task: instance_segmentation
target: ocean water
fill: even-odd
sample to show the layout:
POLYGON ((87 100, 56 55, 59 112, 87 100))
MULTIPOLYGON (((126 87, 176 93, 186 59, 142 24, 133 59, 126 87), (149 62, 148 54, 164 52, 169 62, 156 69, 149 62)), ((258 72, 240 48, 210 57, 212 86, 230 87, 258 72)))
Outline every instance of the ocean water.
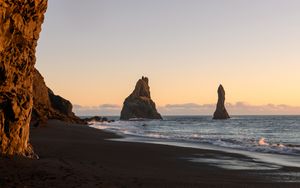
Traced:
POLYGON ((101 123, 93 122, 92 127, 112 132, 124 136, 130 136, 155 139, 163 141, 174 141, 195 144, 210 144, 216 146, 227 148, 264 153, 271 153, 289 155, 300 156, 300 116, 235 116, 227 120, 214 120, 209 116, 168 116, 161 120, 129 121, 121 121, 117 120, 111 123, 101 123))
MULTIPOLYGON (((188 158, 187 160, 194 162, 206 163, 210 163, 221 168, 236 170, 237 169, 260 170, 275 170, 284 167, 296 167, 300 168, 300 116, 235 116, 227 120, 213 120, 211 116, 167 116, 162 120, 124 121, 118 120, 118 117, 109 117, 117 121, 109 123, 91 122, 90 127, 114 133, 124 137, 121 139, 112 139, 116 141, 138 142, 158 144, 214 150, 244 155, 252 159, 247 161, 236 158, 235 159, 219 157, 214 158, 202 156, 188 158)), ((295 182, 300 182, 300 173, 289 173, 289 177, 283 179, 295 182)), ((269 177, 285 177, 282 173, 278 174, 274 174, 269 177)), ((277 181, 283 181, 282 178, 277 181)))

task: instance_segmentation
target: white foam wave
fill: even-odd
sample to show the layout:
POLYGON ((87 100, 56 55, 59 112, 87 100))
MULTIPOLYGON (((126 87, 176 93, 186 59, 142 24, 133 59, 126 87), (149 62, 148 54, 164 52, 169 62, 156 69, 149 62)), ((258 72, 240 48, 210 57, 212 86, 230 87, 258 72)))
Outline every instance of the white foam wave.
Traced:
MULTIPOLYGON (((237 122, 230 124, 230 121, 225 121, 230 125, 227 126, 215 121, 211 122, 206 120, 208 125, 202 122, 193 121, 181 120, 176 121, 172 120, 159 121, 155 120, 153 121, 118 121, 107 123, 109 122, 92 122, 91 127, 113 132, 126 136, 135 136, 149 138, 171 140, 188 142, 199 143, 206 143, 227 148, 239 149, 249 151, 253 151, 267 153, 273 153, 293 155, 300 155, 300 149, 299 145, 294 146, 283 144, 280 142, 270 142, 266 137, 258 137, 257 139, 255 134, 240 134, 244 131, 257 131, 251 127, 239 127, 237 122), (224 126, 219 131, 219 126, 224 126), (236 129, 241 129, 243 130, 236 131, 236 129)), ((268 130, 266 127, 262 127, 264 131, 272 132, 272 129, 268 130)), ((238 117, 235 121, 241 121, 238 117)))
POLYGON ((269 145, 265 140, 265 138, 261 138, 258 143, 259 145, 264 146, 269 146, 269 145))

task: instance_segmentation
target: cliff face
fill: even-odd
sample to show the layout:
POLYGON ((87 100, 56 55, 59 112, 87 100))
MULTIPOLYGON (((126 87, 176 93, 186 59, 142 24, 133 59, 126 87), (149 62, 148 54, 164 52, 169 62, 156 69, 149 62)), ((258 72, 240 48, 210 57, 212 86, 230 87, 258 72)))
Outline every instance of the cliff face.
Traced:
POLYGON ((49 106, 50 107, 51 106, 50 99, 48 93, 48 89, 41 74, 37 71, 39 70, 34 69, 33 80, 33 102, 32 117, 31 121, 35 121, 40 120, 38 121, 46 122, 47 118, 50 114, 49 106))
POLYGON ((34 157, 34 153, 32 147, 28 142, 29 138, 29 126, 33 102, 32 97, 32 88, 34 64, 36 60, 35 55, 36 48, 39 35, 44 18, 44 14, 47 7, 47 0, 0 0, 0 74, 0 153, 3 155, 19 155, 31 157, 34 157))
POLYGON ((216 108, 216 111, 214 113, 213 119, 228 119, 231 117, 228 114, 228 113, 225 107, 225 91, 222 85, 220 85, 218 89, 218 100, 216 108))
POLYGON ((142 79, 139 79, 137 83, 133 92, 125 99, 121 113, 121 120, 128 120, 134 118, 157 119, 162 119, 161 115, 157 112, 155 103, 152 100, 150 94, 150 88, 148 84, 149 81, 147 77, 142 77, 142 79))
POLYGON ((39 72, 39 71, 35 69, 34 71, 33 88, 33 102, 32 119, 32 123, 36 125, 39 124, 46 122, 49 119, 56 119, 61 120, 66 122, 77 123, 84 123, 80 118, 76 117, 74 113, 72 111, 72 107, 73 109, 71 102, 57 95, 56 95, 47 87, 43 77, 42 76, 39 72))

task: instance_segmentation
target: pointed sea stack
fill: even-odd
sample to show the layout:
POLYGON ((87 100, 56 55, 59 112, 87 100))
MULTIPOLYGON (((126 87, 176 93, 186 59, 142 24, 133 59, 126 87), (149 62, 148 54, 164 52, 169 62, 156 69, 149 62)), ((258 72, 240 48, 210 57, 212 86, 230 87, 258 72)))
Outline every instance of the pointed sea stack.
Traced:
POLYGON ((216 108, 216 111, 214 113, 213 119, 228 119, 231 117, 228 114, 228 113, 225 107, 225 91, 222 85, 220 85, 218 89, 218 100, 216 108))
POLYGON ((150 94, 150 88, 148 84, 148 82, 149 82, 147 77, 141 77, 136 84, 134 91, 125 99, 121 113, 121 115, 120 119, 123 120, 127 120, 135 118, 154 119, 162 119, 161 115, 157 112, 155 103, 152 100, 150 94))

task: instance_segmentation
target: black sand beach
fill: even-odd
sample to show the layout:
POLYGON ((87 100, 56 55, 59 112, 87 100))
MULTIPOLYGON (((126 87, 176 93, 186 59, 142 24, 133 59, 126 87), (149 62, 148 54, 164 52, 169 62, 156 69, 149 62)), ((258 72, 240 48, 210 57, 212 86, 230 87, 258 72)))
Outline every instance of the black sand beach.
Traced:
POLYGON ((118 136, 85 126, 68 124, 52 120, 45 127, 31 128, 31 142, 40 158, 39 160, 19 159, 0 159, 0 187, 92 187, 205 187, 296 187, 300 187, 300 183, 286 182, 275 182, 271 175, 264 175, 276 172, 300 172, 298 168, 285 168, 278 170, 267 171, 247 170, 228 170, 216 167, 203 163, 190 162, 185 159, 195 156, 209 157, 224 156, 236 158, 246 158, 243 156, 215 151, 150 144, 108 141, 107 138, 118 138, 118 136))

